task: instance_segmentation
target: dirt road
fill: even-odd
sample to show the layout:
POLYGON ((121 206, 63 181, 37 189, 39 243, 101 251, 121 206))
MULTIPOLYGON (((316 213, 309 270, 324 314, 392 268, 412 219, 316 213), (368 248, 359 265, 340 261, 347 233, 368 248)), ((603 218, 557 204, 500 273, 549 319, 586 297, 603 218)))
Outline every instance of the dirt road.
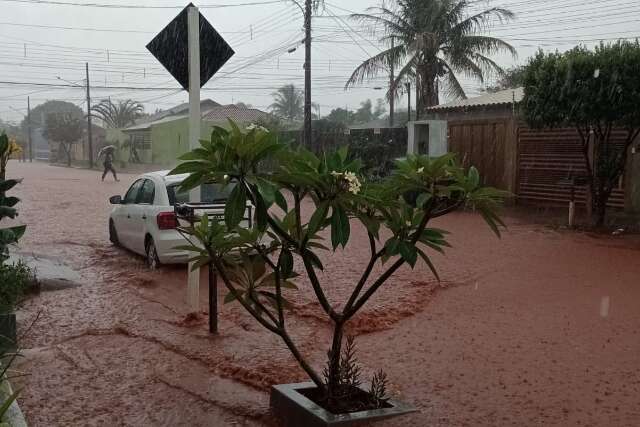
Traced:
MULTIPOLYGON (((633 237, 600 237, 549 230, 508 217, 509 231, 498 241, 474 214, 457 214, 437 224, 453 232, 447 257, 434 257, 443 280, 439 285, 424 268, 401 270, 366 307, 349 332, 358 335, 359 358, 367 375, 382 366, 392 381, 392 393, 415 405, 421 412, 379 424, 383 427, 408 426, 456 426, 549 425, 634 426, 640 423, 640 243, 633 237)), ((236 305, 221 306, 220 337, 208 336, 206 321, 185 322, 185 269, 168 267, 150 274, 139 258, 110 245, 107 240, 108 196, 123 193, 134 177, 123 175, 121 183, 101 182, 97 172, 11 162, 10 174, 26 178, 17 193, 22 198, 20 219, 29 225, 21 250, 57 258, 82 274, 82 287, 43 293, 26 303, 18 317, 22 329, 40 312, 40 319, 22 342, 26 357, 20 368, 28 372, 20 402, 32 426, 108 425, 149 426, 193 426, 274 425, 268 410, 268 385, 305 379, 281 342, 260 327, 236 305)), ((330 339, 328 325, 317 320, 319 310, 304 282, 300 291, 287 296, 296 303, 289 324, 303 352, 320 368, 330 339)), ((366 256, 364 231, 356 228, 348 248, 325 259, 332 268, 323 276, 331 301, 342 301, 362 269, 366 256)), ((207 294, 203 279, 202 310, 206 310, 207 294)))

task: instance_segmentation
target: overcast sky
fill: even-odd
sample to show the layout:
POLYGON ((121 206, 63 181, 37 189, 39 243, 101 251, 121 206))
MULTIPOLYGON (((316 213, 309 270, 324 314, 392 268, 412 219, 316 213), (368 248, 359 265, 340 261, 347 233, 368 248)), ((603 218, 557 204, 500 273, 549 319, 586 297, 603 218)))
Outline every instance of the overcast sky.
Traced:
MULTIPOLYGON (((187 92, 179 91, 177 83, 145 49, 145 45, 185 6, 174 0, 0 0, 0 119, 19 122, 26 113, 27 96, 31 97, 31 108, 49 99, 68 100, 86 110, 85 91, 81 88, 53 88, 34 84, 84 84, 85 62, 89 62, 92 100, 96 102, 106 97, 142 101, 149 113, 187 101, 187 92), (151 6, 155 8, 132 8, 82 7, 82 3, 123 6, 151 6)), ((272 101, 272 93, 283 84, 292 83, 303 88, 303 49, 299 44, 303 38, 301 10, 291 1, 245 0, 206 0, 195 5, 236 51, 234 58, 204 87, 202 98, 210 98, 221 103, 244 102, 267 111, 272 101), (297 46, 295 53, 286 52, 297 46)), ((593 46, 600 39, 632 38, 640 36, 640 0, 488 0, 474 2, 474 9, 498 6, 510 8, 517 16, 516 20, 507 24, 494 23, 487 34, 503 38, 518 49, 518 59, 503 55, 495 58, 504 68, 523 62, 539 48, 547 50, 565 50, 579 43, 593 46)), ((313 76, 313 101, 319 104, 323 115, 337 107, 356 108, 362 100, 381 98, 384 92, 373 88, 388 85, 388 78, 384 76, 344 92, 343 86, 354 68, 364 59, 382 49, 375 39, 346 16, 352 11, 362 13, 367 7, 379 5, 381 1, 363 0, 330 0, 314 19, 313 76)), ((469 96, 478 95, 483 84, 461 76, 469 96)))

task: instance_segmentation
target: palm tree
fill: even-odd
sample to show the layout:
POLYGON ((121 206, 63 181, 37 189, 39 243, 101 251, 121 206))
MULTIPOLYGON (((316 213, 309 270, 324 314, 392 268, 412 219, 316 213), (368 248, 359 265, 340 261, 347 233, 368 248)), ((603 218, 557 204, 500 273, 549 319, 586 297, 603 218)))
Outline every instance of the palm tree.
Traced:
POLYGON ((302 118, 303 111, 304 96, 302 91, 296 88, 293 84, 289 84, 278 89, 277 92, 273 93, 274 98, 274 102, 270 107, 272 111, 276 116, 292 121, 302 118))
POLYGON ((105 99, 98 104, 91 107, 92 115, 102 120, 106 126, 113 128, 124 128, 135 123, 135 120, 143 114, 144 108, 141 103, 128 99, 124 101, 118 101, 117 104, 112 102, 110 99, 105 99))
POLYGON ((494 18, 502 23, 513 18, 514 14, 507 9, 495 7, 477 12, 470 10, 470 5, 477 2, 470 0, 399 0, 393 10, 383 6, 368 9, 366 14, 355 14, 351 17, 367 25, 372 33, 381 26, 386 34, 379 40, 389 48, 368 59, 358 66, 346 84, 346 88, 353 86, 390 69, 399 70, 387 96, 397 96, 405 91, 406 83, 415 82, 418 116, 423 115, 427 107, 439 104, 439 90, 449 97, 466 99, 466 94, 456 74, 463 74, 483 82, 485 77, 493 73, 501 76, 503 69, 488 56, 501 52, 509 52, 515 57, 516 51, 511 45, 497 38, 482 35, 494 18))

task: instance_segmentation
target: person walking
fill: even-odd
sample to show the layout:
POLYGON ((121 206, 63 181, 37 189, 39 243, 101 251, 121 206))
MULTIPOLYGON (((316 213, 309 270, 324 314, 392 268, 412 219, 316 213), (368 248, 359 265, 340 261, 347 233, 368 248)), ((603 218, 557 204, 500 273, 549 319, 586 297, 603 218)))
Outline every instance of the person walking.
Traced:
POLYGON ((105 158, 103 163, 104 169, 102 176, 103 183, 108 172, 112 173, 116 182, 119 182, 116 171, 113 166, 114 151, 115 147, 111 146, 107 146, 100 150, 98 156, 99 158, 104 155, 105 158))

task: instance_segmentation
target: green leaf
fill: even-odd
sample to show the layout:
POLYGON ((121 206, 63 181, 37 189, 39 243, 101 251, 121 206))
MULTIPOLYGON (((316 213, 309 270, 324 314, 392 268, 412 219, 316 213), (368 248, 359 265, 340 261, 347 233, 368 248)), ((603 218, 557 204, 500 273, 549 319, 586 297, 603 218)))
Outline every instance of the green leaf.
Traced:
POLYGON ((426 202, 430 200, 433 196, 429 193, 422 193, 417 197, 416 202, 416 207, 418 208, 422 208, 425 206, 426 202))
POLYGON ((177 175, 187 173, 202 172, 206 163, 199 161, 187 161, 180 164, 171 171, 170 170, 169 175, 177 175))
POLYGON ((403 259, 413 268, 415 266, 417 259, 417 248, 409 243, 404 241, 400 241, 398 248, 400 253, 403 259))
POLYGON ((277 187, 271 183, 261 178, 257 178, 257 187, 260 194, 264 199, 267 208, 271 206, 275 201, 276 197, 277 187))
POLYGON ((309 250, 305 251, 305 255, 311 263, 312 265, 321 270, 325 270, 324 269, 323 265, 319 257, 313 252, 309 250))
POLYGON ((5 206, 12 207, 19 203, 20 199, 16 197, 9 197, 1 198, 0 196, 0 206, 5 206))
POLYGON ((231 192, 225 208, 225 221, 227 228, 231 230, 237 227, 244 217, 247 207, 246 208, 247 201, 246 188, 242 183, 238 183, 231 192))
POLYGON ((478 170, 473 166, 472 165, 469 169, 468 173, 469 183, 470 184, 472 188, 476 188, 479 186, 480 182, 480 178, 478 170))
POLYGON ((17 398, 21 390, 17 390, 9 396, 3 403, 0 407, 0 420, 4 420, 4 418, 7 413, 7 412, 13 403, 17 398))
POLYGON ((179 185, 181 191, 189 191, 199 186, 205 182, 204 173, 200 172, 197 172, 192 174, 183 180, 179 185))
POLYGON ((195 271, 200 270, 203 266, 208 265, 211 261, 208 255, 206 256, 202 256, 191 259, 191 262, 195 262, 191 269, 191 271, 195 271))
POLYGON ((421 249, 417 248, 417 252, 421 257, 427 265, 434 275, 439 282, 440 278, 438 273, 434 265, 430 259, 421 249))
POLYGON ((4 193, 8 191, 14 187, 22 181, 20 180, 12 179, 4 180, 0 179, 0 193, 4 193))
POLYGON ((337 151, 338 155, 341 160, 342 163, 346 162, 347 156, 348 156, 349 148, 347 145, 344 145, 337 151))
POLYGON ((350 233, 350 226, 348 217, 344 209, 340 206, 334 206, 331 221, 331 232, 332 244, 334 251, 340 244, 344 248, 348 242, 350 233))
POLYGON ((289 211, 288 210, 287 202, 285 198, 280 191, 276 191, 275 194, 275 203, 285 212, 289 211))
POLYGON ((317 207, 310 220, 308 226, 308 233, 311 237, 318 231, 324 222, 326 218, 329 206, 329 201, 322 201, 317 207))
MULTIPOLYGON (((230 292, 225 296, 223 304, 228 304, 236 300, 236 295, 233 294, 235 293, 230 292)), ((241 297, 242 293, 243 292, 238 291, 235 291, 240 294, 241 297)))

